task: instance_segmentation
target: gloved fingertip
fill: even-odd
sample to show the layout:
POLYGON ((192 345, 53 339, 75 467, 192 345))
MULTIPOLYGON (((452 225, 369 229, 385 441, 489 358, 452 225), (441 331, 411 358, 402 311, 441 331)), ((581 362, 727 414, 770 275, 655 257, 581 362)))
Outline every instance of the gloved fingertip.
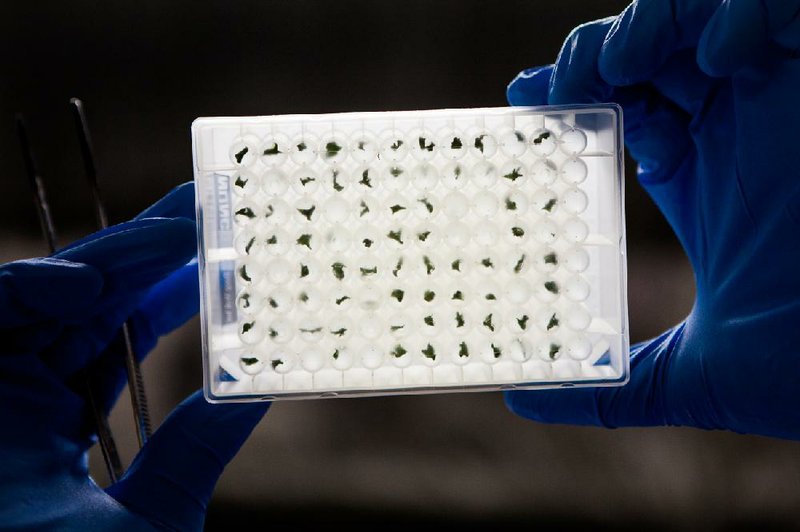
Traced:
POLYGON ((628 86, 639 82, 650 75, 650 64, 642 64, 641 43, 636 42, 638 33, 648 33, 642 26, 647 23, 647 19, 633 21, 638 6, 633 2, 616 18, 609 28, 598 53, 598 72, 601 78, 607 83, 614 86, 628 86))
POLYGON ((198 265, 193 261, 180 268, 152 287, 142 300, 136 313, 139 318, 148 324, 148 329, 155 335, 155 339, 170 332, 180 326, 196 314, 199 310, 198 265))
POLYGON ((159 217, 182 217, 194 220, 196 216, 195 203, 195 195, 194 182, 189 181, 174 188, 162 198, 136 216, 136 219, 159 217))
POLYGON ((596 391, 587 387, 577 389, 529 390, 504 391, 506 404, 512 412, 521 417, 541 423, 554 424, 569 424, 585 426, 608 426, 600 416, 598 408, 596 391))
POLYGON ((538 414, 538 410, 533 404, 536 398, 530 394, 536 394, 536 391, 504 391, 504 401, 507 408, 515 415, 534 421, 540 422, 541 418, 538 414))
POLYGON ((547 97, 550 80, 553 70, 553 65, 547 65, 545 66, 535 67, 523 70, 507 85, 506 96, 509 104, 513 106, 530 106, 543 105, 547 104, 547 97))
POLYGON ((517 409, 517 391, 504 391, 503 396, 504 402, 508 410, 517 415, 520 415, 517 409))
POLYGON ((716 11, 702 31, 697 48, 696 57, 698 66, 707 75, 713 77, 729 77, 747 66, 755 66, 764 58, 769 43, 768 30, 769 22, 766 14, 758 2, 724 2, 716 11))
POLYGON ((580 25, 573 29, 562 46, 552 74, 548 91, 548 103, 552 105, 606 102, 611 98, 613 88, 602 80, 597 71, 597 64, 599 51, 610 27, 615 21, 616 17, 608 17, 580 25))
POLYGON ((625 28, 628 23, 625 18, 628 10, 626 10, 616 19, 609 29, 598 54, 598 72, 601 78, 607 83, 614 86, 625 86, 633 83, 632 79, 636 73, 636 68, 626 56, 625 52, 627 44, 626 40, 627 34, 625 28))
POLYGON ((90 264, 105 274, 117 271, 139 271, 154 267, 167 267, 170 271, 189 261, 196 252, 196 224, 187 218, 144 218, 112 227, 84 239, 79 243, 55 254, 57 258, 90 264))

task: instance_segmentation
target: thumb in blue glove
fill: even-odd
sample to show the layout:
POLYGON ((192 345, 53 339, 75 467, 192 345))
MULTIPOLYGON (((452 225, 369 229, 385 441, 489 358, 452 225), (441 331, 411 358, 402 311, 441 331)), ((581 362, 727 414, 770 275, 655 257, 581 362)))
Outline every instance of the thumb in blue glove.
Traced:
POLYGON ((5 405, 0 412, 0 423, 4 428, 0 443, 0 521, 4 526, 58 529, 192 530, 201 529, 206 507, 218 477, 270 405, 209 405, 198 392, 185 401, 169 417, 135 459, 130 469, 119 482, 103 492, 88 476, 87 451, 94 441, 89 410, 71 384, 78 372, 88 368, 106 409, 111 407, 125 381, 121 357, 103 353, 125 319, 132 318, 137 354, 144 355, 158 338, 198 312, 196 265, 190 262, 196 249, 192 186, 184 184, 133 221, 114 226, 76 242, 50 258, 13 262, 0 267, 0 400, 5 405))
POLYGON ((725 0, 641 0, 633 2, 621 15, 578 26, 566 40, 555 64, 522 72, 507 88, 509 103, 517 105, 618 102, 625 112, 625 145, 638 164, 637 177, 670 223, 694 268, 697 292, 694 308, 685 321, 655 339, 631 348, 631 382, 622 388, 586 389, 506 393, 507 405, 516 413, 538 421, 614 427, 629 426, 678 425, 800 439, 800 357, 795 355, 800 343, 800 278, 795 271, 800 259, 800 152, 794 144, 800 115, 796 101, 800 88, 800 0, 725 0))

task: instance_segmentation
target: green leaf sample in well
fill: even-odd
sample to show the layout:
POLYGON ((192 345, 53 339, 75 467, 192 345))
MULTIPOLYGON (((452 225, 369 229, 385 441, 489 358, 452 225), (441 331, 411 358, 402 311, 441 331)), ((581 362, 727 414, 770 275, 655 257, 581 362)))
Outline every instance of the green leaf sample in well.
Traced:
POLYGON ((239 276, 243 279, 248 282, 252 281, 252 279, 249 275, 246 265, 242 265, 239 269, 239 276))
POLYGON ((240 165, 245 155, 248 153, 249 149, 248 147, 244 147, 234 155, 237 163, 240 165))
POLYGON ((403 266, 404 260, 401 256, 397 261, 392 271, 393 276, 397 277, 399 273, 403 266))
POLYGON ((522 177, 521 169, 522 168, 519 167, 512 169, 512 171, 508 173, 503 175, 503 177, 513 182, 522 177))
POLYGON ((432 272, 436 269, 435 266, 430 258, 426 255, 424 255, 423 258, 423 263, 424 263, 427 275, 431 275, 432 272))
POLYGON ((312 235, 310 234, 302 234, 297 238, 296 243, 299 245, 307 247, 309 249, 311 249, 311 243, 312 235))
POLYGON ((281 151, 280 151, 277 143, 272 143, 272 144, 263 150, 263 155, 272 156, 272 155, 276 155, 281 153, 281 151))
POLYGON ((392 239, 400 244, 404 243, 402 239, 402 231, 398 230, 393 230, 395 231, 389 231, 387 234, 388 238, 392 239))
POLYGON ((252 237, 247 243, 245 246, 245 254, 249 254, 252 248, 256 241, 256 237, 252 237))
POLYGON ((398 344, 396 345, 395 345, 391 352, 391 355, 396 358, 398 358, 403 357, 406 353, 407 355, 407 351, 402 345, 398 344))
POLYGON ((556 282, 554 281, 546 281, 544 284, 545 289, 549 292, 553 293, 554 294, 558 294, 559 292, 559 288, 556 282))
POLYGON ((433 346, 429 343, 427 345, 422 351, 423 356, 429 359, 434 360, 436 357, 436 352, 433 346))
POLYGON ((555 343, 551 343, 549 349, 548 356, 549 354, 550 359, 554 360, 558 357, 561 347, 560 345, 555 343))
POLYGON ((420 149, 425 151, 432 152, 435 146, 434 142, 429 140, 425 137, 419 137, 418 141, 420 149))
POLYGON ((253 208, 247 207, 245 207, 240 209, 235 212, 236 215, 244 216, 251 219, 256 217, 256 215, 252 209, 253 208))
POLYGON ((339 262, 337 262, 332 264, 331 268, 333 272, 334 277, 340 281, 344 279, 345 275, 345 265, 339 262))
POLYGON ((492 342, 491 347, 493 356, 496 360, 498 357, 499 359, 502 354, 502 349, 498 346, 493 343, 492 342))
POLYGON ((339 154, 342 148, 338 143, 334 141, 326 142, 325 149, 325 157, 330 158, 334 157, 339 154))
POLYGON ((468 345, 464 341, 460 342, 458 352, 458 356, 462 358, 465 358, 469 357, 469 352, 468 345))
POLYGON ((545 131, 540 134, 535 138, 532 141, 534 145, 539 145, 545 140, 549 138, 550 138, 551 134, 549 131, 545 131))
POLYGON ((338 180, 339 178, 339 171, 337 170, 333 170, 332 173, 332 186, 335 191, 340 192, 344 190, 344 186, 340 184, 338 180))
POLYGON ((317 207, 312 205, 311 207, 307 208, 299 208, 297 209, 299 213, 305 217, 308 221, 311 221, 311 218, 313 214, 317 207))
POLYGON ((525 259, 526 259, 526 255, 524 254, 520 256, 520 257, 515 264, 515 265, 513 269, 514 273, 520 273, 524 265, 525 259))

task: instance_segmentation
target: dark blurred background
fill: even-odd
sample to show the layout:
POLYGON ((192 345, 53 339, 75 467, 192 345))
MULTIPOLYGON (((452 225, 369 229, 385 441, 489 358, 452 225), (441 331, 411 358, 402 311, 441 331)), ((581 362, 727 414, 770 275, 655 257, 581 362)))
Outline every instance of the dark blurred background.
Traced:
MULTIPOLYGON (((4 170, 0 209, 0 261, 44 253, 13 126, 14 111, 26 113, 63 243, 91 231, 94 220, 67 101, 72 95, 84 99, 96 147, 101 180, 113 222, 126 220, 177 184, 191 179, 190 121, 199 116, 283 114, 505 105, 505 86, 521 68, 553 62, 565 36, 576 24, 618 13, 627 2, 606 0, 454 1, 141 1, 133 2, 5 2, 0 18, 0 165, 4 170)), ((557 527, 696 529, 792 528, 800 523, 800 448, 796 443, 723 433, 674 428, 607 430, 534 424, 507 413, 499 393, 277 403, 224 474, 208 514, 208 530, 244 525, 267 528, 271 523, 355 522, 379 524, 429 522, 458 525, 536 524, 557 527)), ((681 320, 691 307, 694 289, 691 270, 669 227, 636 182, 634 163, 626 162, 631 339, 642 340, 681 320)), ((143 366, 157 422, 202 382, 198 321, 194 321, 162 342, 143 366)), ((126 396, 111 417, 126 460, 135 453, 135 439, 126 396)), ((99 483, 106 482, 100 455, 93 450, 91 466, 99 483)))

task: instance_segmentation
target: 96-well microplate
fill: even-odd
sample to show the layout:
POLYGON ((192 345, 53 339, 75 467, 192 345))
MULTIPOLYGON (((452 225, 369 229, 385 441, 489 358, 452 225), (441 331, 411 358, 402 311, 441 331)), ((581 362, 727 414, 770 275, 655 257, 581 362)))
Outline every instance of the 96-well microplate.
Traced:
POLYGON ((192 127, 198 212, 206 397, 215 401, 620 384, 629 375, 619 109, 609 106, 481 109, 197 119, 192 127))

